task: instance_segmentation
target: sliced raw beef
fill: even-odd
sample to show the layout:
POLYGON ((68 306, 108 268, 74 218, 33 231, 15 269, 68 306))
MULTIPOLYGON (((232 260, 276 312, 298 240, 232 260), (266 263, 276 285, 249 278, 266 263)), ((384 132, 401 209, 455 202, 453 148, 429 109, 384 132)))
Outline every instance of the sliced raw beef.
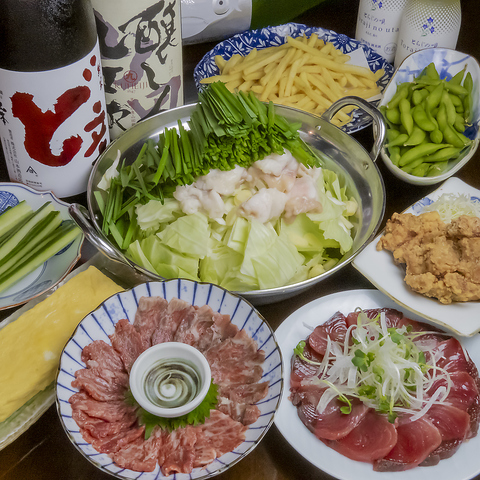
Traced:
POLYGON ((152 335, 151 340, 152 345, 173 341, 176 332, 183 318, 190 316, 195 315, 195 310, 193 306, 184 301, 174 297, 168 304, 166 315, 163 317, 152 335))
POLYGON ((240 422, 245 425, 249 425, 255 422, 258 418, 260 414, 260 410, 254 404, 265 398, 268 392, 268 382, 259 383, 232 385, 227 387, 219 388, 218 394, 219 402, 216 409, 228 415, 233 419, 240 422))
POLYGON ((345 456, 353 460, 371 463, 386 456, 393 448, 397 441, 397 431, 394 425, 388 421, 387 417, 370 410, 365 415, 356 427, 344 437, 337 440, 323 440, 325 444, 345 456))
POLYGON ((412 422, 407 421, 397 426, 397 441, 394 447, 384 458, 374 461, 374 471, 404 471, 416 467, 426 459, 441 444, 442 440, 441 434, 431 421, 424 417, 412 422))
POLYGON ((81 369, 75 373, 76 378, 72 382, 72 386, 85 391, 96 400, 103 401, 112 401, 124 400, 126 391, 128 386, 128 375, 122 371, 113 372, 104 368, 94 367, 93 368, 81 369))
POLYGON ((98 367, 107 369, 113 371, 124 371, 124 366, 122 360, 113 347, 102 340, 97 340, 84 347, 81 358, 88 368, 98 367))
POLYGON ((211 368, 213 381, 220 386, 224 386, 243 383, 253 383, 257 382, 261 379, 263 372, 262 366, 265 356, 263 351, 257 349, 256 342, 242 329, 233 337, 228 338, 206 350, 204 354, 211 368))
POLYGON ((322 356, 325 355, 328 340, 328 337, 332 341, 344 342, 347 329, 346 317, 338 311, 329 321, 316 327, 309 337, 308 342, 309 346, 318 354, 322 356))
POLYGON ((160 325, 166 324, 168 303, 164 298, 157 296, 153 297, 142 297, 139 299, 138 306, 133 323, 142 337, 142 340, 150 346, 152 345, 152 335, 160 325))
POLYGON ((150 346, 141 336, 137 329, 126 319, 122 319, 115 325, 115 332, 110 337, 112 345, 122 359, 125 369, 129 372, 138 356, 150 346))
POLYGON ((178 428, 169 434, 162 446, 164 456, 164 460, 161 466, 162 473, 166 476, 176 473, 188 473, 192 471, 195 459, 195 445, 197 438, 197 428, 189 425, 183 428, 178 428))
POLYGON ((132 419, 132 424, 136 420, 135 409, 133 406, 127 404, 123 399, 121 400, 99 401, 94 399, 84 392, 82 391, 71 396, 69 400, 73 410, 83 411, 91 417, 98 418, 108 422, 115 422, 124 421, 127 417, 132 419))
POLYGON ((442 441, 458 440, 462 440, 462 441, 468 437, 470 430, 470 416, 466 411, 450 405, 444 404, 439 405, 432 405, 425 416, 438 428, 442 437, 442 441))

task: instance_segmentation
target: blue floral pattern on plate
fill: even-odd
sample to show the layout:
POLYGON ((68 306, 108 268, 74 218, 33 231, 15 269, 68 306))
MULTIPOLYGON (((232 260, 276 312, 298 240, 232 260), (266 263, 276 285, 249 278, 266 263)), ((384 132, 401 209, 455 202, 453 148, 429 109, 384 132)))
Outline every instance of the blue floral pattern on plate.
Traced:
MULTIPOLYGON (((383 68, 385 72, 377 83, 383 93, 394 72, 393 66, 377 53, 362 43, 343 34, 338 34, 333 31, 317 27, 308 27, 302 24, 289 23, 283 25, 247 31, 236 35, 220 43, 204 56, 194 69, 194 78, 198 91, 202 88, 199 80, 219 74, 219 70, 215 62, 215 56, 220 55, 227 60, 235 54, 246 55, 255 48, 260 49, 284 44, 288 36, 297 37, 304 34, 308 37, 314 33, 326 42, 331 42, 336 48, 347 54, 361 47, 371 70, 375 72, 383 68)), ((371 117, 359 110, 354 110, 351 122, 341 128, 348 133, 353 133, 362 129, 371 124, 371 117)), ((377 105, 379 101, 373 101, 372 105, 377 105)))
POLYGON ((162 282, 152 282, 139 285, 130 290, 119 293, 109 298, 96 310, 84 318, 65 347, 61 357, 56 386, 56 399, 57 409, 64 429, 76 448, 95 466, 117 478, 141 478, 145 480, 156 480, 165 479, 186 480, 210 478, 226 470, 253 450, 271 426, 282 395, 283 379, 282 356, 272 329, 252 305, 242 298, 212 284, 201 283, 183 279, 175 279, 162 282), (95 340, 102 340, 111 345, 109 337, 114 331, 116 323, 121 319, 126 318, 133 323, 139 300, 143 296, 159 296, 168 300, 178 298, 198 306, 209 305, 214 311, 230 315, 232 323, 244 330, 257 342, 258 348, 265 352, 262 381, 269 381, 268 395, 257 404, 261 413, 257 421, 247 429, 245 441, 234 450, 218 458, 204 468, 196 468, 189 474, 177 474, 167 477, 163 476, 158 466, 154 472, 137 472, 119 467, 105 454, 99 454, 82 436, 76 423, 72 418, 72 409, 68 399, 78 390, 70 386, 76 371, 86 367, 81 358, 83 348, 95 340))

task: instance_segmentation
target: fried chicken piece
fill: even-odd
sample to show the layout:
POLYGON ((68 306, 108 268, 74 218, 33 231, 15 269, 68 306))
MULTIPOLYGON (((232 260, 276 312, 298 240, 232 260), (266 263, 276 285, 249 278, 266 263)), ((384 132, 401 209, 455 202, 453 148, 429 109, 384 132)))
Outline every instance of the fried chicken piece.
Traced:
POLYGON ((395 214, 387 222, 384 236, 377 243, 377 250, 385 249, 392 251, 396 264, 406 264, 406 272, 405 281, 413 290, 426 296, 433 297, 446 304, 456 301, 480 300, 480 218, 462 215, 446 226, 437 212, 430 212, 417 216, 410 214, 395 214))

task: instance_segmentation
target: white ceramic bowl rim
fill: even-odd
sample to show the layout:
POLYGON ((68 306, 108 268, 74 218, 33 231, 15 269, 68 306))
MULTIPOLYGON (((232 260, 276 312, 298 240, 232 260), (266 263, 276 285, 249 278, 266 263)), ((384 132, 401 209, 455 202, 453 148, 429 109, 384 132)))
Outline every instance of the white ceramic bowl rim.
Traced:
POLYGON ((130 388, 135 399, 140 405, 143 408, 153 415, 169 418, 179 417, 190 412, 200 405, 208 392, 211 384, 211 369, 204 355, 198 350, 192 346, 184 343, 176 342, 165 342, 151 347, 144 351, 135 361, 130 372, 129 379, 130 388), (145 375, 154 364, 163 359, 181 359, 193 363, 198 370, 201 378, 201 387, 199 392, 194 399, 182 406, 171 408, 163 408, 152 403, 147 397, 142 387, 145 375))

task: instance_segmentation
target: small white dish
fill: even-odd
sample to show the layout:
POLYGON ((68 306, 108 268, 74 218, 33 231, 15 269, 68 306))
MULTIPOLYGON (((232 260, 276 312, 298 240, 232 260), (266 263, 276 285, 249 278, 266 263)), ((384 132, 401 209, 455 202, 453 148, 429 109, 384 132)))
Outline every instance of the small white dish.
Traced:
MULTIPOLYGON (((480 473, 480 460, 478 453, 480 446, 480 435, 463 443, 454 455, 434 466, 414 468, 403 472, 374 472, 371 464, 352 460, 328 447, 311 433, 298 417, 297 410, 288 398, 290 393, 290 363, 295 346, 309 335, 314 327, 325 322, 337 311, 347 314, 357 307, 368 308, 388 307, 400 310, 411 319, 426 322, 421 316, 411 315, 382 293, 376 290, 361 289, 335 293, 312 301, 294 312, 279 326, 275 333, 282 352, 285 385, 280 405, 275 418, 275 424, 288 443, 302 456, 311 463, 328 474, 340 480, 424 480, 429 477, 438 480, 470 480, 480 473)), ((480 366, 480 345, 476 339, 457 337, 476 364, 480 366)))
MULTIPOLYGON (((377 251, 376 246, 383 231, 353 260, 352 265, 370 281, 374 286, 387 295, 403 308, 423 317, 443 328, 462 336, 472 336, 480 331, 480 302, 476 301, 468 302, 458 302, 450 304, 443 304, 435 299, 426 297, 411 290, 404 281, 405 272, 401 267, 395 264, 391 252, 385 250, 377 251)), ((404 213, 420 214, 423 208, 439 198, 443 193, 464 194, 480 199, 480 191, 470 186, 457 178, 453 177, 446 181, 437 189, 411 206, 404 213)))
MULTIPOLYGON (((0 292, 0 310, 19 306, 42 294, 56 285, 72 270, 80 258, 84 236, 82 232, 73 242, 48 260, 42 265, 6 290, 0 292)), ((40 192, 22 184, 5 182, 0 184, 0 214, 9 207, 17 205, 20 201, 25 200, 32 209, 37 209, 49 200, 59 212, 63 220, 72 220, 68 210, 68 204, 60 200, 51 192, 40 192)))
POLYGON ((448 170, 440 175, 431 177, 419 177, 407 173, 392 163, 384 146, 380 152, 383 162, 393 175, 405 182, 417 185, 432 185, 442 182, 456 173, 470 160, 479 146, 480 102, 480 66, 477 60, 468 54, 445 48, 431 48, 415 52, 405 58, 393 75, 383 94, 379 107, 386 105, 396 92, 398 85, 405 82, 410 82, 421 73, 426 66, 433 62, 441 78, 450 79, 466 65, 467 71, 471 73, 473 81, 472 102, 473 107, 472 116, 472 124, 465 130, 465 135, 473 141, 459 156, 448 170))
POLYGON ((178 342, 167 342, 152 346, 140 355, 133 364, 129 378, 129 383, 133 396, 140 406, 153 415, 170 418, 179 417, 190 412, 200 405, 208 392, 211 382, 211 369, 204 355, 198 350, 190 345, 178 342), (182 403, 182 399, 186 399, 186 403, 182 403))

